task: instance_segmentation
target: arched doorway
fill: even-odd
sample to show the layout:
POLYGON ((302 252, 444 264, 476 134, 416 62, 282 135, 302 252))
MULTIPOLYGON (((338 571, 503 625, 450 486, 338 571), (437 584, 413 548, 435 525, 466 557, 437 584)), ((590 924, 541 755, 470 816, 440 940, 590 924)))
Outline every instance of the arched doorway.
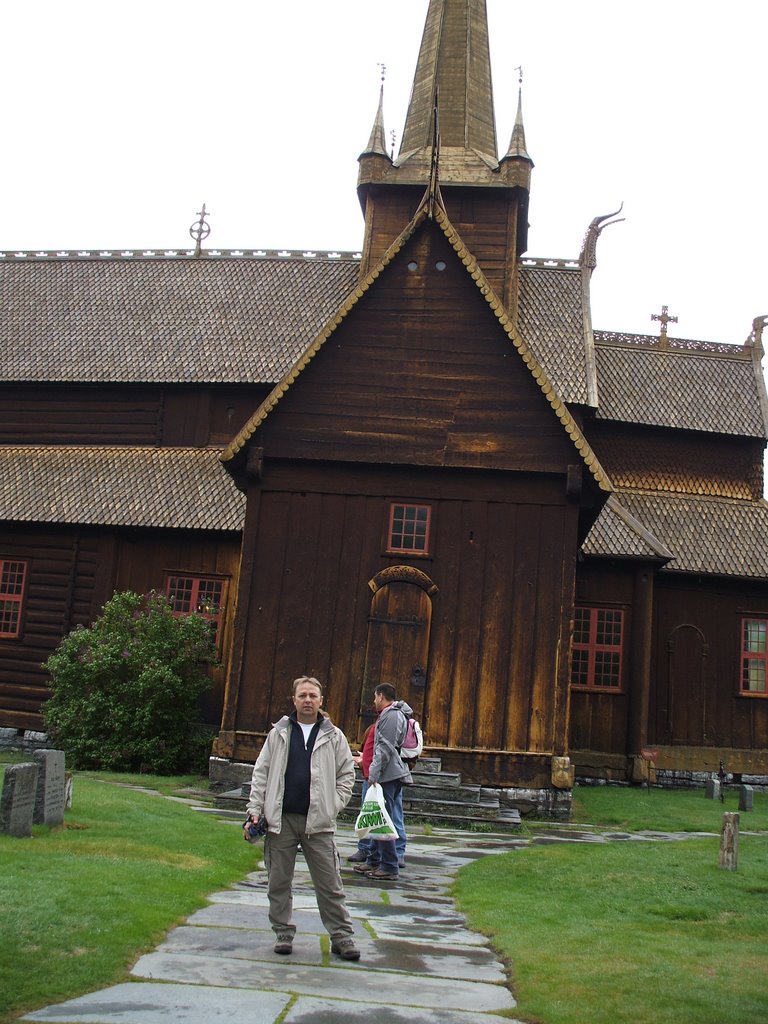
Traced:
POLYGON ((701 630, 692 624, 681 624, 671 631, 667 641, 668 674, 667 705, 665 711, 665 741, 672 744, 685 745, 700 745, 707 742, 707 706, 706 665, 708 645, 701 630))
POLYGON ((369 583, 372 595, 368 624, 365 666, 360 705, 360 737, 375 716, 372 704, 372 694, 378 683, 391 682, 396 688, 399 698, 405 700, 413 708, 415 717, 421 721, 424 715, 424 705, 428 674, 428 662, 432 608, 432 597, 439 589, 426 574, 410 566, 392 566, 377 574, 369 583))

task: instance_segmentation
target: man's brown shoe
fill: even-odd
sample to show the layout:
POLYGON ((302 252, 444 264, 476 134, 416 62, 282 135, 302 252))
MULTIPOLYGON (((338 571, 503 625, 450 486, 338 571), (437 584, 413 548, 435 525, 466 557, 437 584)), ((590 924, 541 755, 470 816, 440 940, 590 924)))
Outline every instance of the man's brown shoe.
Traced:
POLYGON ((350 961, 358 961, 360 958, 360 951, 355 944, 353 938, 345 938, 332 942, 331 951, 342 959, 350 961))
POLYGON ((274 953, 282 955, 287 955, 292 953, 293 933, 291 932, 282 932, 277 934, 274 949, 274 953))

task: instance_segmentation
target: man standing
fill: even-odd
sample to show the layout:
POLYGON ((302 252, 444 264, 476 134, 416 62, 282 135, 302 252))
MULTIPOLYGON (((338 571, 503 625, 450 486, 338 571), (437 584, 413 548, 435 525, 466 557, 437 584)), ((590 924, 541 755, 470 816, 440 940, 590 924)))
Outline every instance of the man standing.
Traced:
MULTIPOLYGON (((372 758, 367 776, 368 784, 381 783, 386 807, 403 845, 405 839, 402 800, 402 785, 412 783, 412 775, 400 755, 400 747, 406 735, 407 717, 412 715, 412 709, 406 702, 397 700, 395 687, 388 683, 382 683, 374 690, 374 707, 378 714, 375 726, 372 758)), ((391 881, 399 877, 398 845, 390 840, 375 840, 366 864, 354 864, 354 870, 366 874, 371 878, 391 881)))
POLYGON ((294 711, 273 726, 254 766, 245 828, 263 814, 268 825, 264 849, 265 864, 268 874, 269 919, 276 936, 274 952, 290 955, 296 929, 292 921, 292 887, 297 849, 301 847, 310 872, 322 921, 331 938, 331 951, 345 960, 359 960, 360 953, 354 942, 352 922, 346 907, 338 854, 334 840, 337 814, 349 803, 354 783, 354 766, 346 737, 320 710, 323 698, 322 686, 316 678, 304 676, 294 680, 292 695, 294 711))

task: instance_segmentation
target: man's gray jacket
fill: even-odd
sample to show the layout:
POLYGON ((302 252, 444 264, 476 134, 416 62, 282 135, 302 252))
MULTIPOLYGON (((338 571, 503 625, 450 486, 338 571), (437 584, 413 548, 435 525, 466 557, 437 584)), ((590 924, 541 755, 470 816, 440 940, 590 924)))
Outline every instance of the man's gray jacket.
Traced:
POLYGON ((413 715, 412 709, 406 702, 398 700, 385 707, 377 717, 373 756, 368 775, 368 783, 382 783, 401 779, 405 785, 413 782, 410 771, 400 756, 399 749, 405 737, 407 728, 407 719, 413 715))

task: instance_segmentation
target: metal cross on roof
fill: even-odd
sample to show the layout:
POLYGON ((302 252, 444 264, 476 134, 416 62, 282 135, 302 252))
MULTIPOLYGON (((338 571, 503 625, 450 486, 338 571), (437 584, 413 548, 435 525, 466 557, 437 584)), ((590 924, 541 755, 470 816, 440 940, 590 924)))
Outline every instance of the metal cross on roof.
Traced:
POLYGON ((210 226, 205 222, 205 218, 209 215, 203 203, 202 210, 197 213, 199 220, 193 223, 189 229, 189 234, 196 242, 194 255, 197 258, 201 256, 202 248, 202 242, 207 238, 210 233, 210 226))
POLYGON ((662 344, 665 344, 667 340, 667 325, 670 323, 678 323, 678 317, 668 315, 668 305, 662 305, 662 310, 660 314, 652 314, 651 317, 652 321, 660 321, 661 325, 660 332, 660 340, 662 344))

